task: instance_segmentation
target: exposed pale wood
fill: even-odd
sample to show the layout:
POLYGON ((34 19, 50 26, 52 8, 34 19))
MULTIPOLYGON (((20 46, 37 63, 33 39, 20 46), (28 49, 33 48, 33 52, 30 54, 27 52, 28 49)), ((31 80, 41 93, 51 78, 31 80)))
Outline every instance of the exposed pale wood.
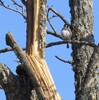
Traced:
POLYGON ((36 79, 38 82, 43 93, 45 98, 48 100, 61 100, 61 99, 57 91, 55 86, 50 72, 45 59, 44 56, 44 51, 45 53, 44 49, 46 44, 45 45, 46 25, 46 0, 32 0, 34 1, 28 0, 27 3, 27 40, 26 55, 28 62, 29 60, 30 65, 32 68, 32 70, 36 78, 36 79))
POLYGON ((28 0, 27 3, 27 43, 26 47, 27 45, 26 51, 27 53, 32 55, 33 53, 36 54, 37 54, 38 50, 38 33, 39 35, 38 26, 39 12, 40 3, 39 5, 40 1, 38 0, 28 0))
POLYGON ((33 68, 33 70, 35 74, 36 78, 38 81, 40 85, 40 86, 42 89, 45 95, 45 98, 48 100, 60 100, 60 97, 56 89, 53 81, 51 77, 48 68, 47 70, 48 65, 47 67, 45 60, 43 58, 42 61, 40 57, 35 58, 31 56, 26 55, 29 62, 30 62, 31 66, 35 66, 33 68))
POLYGON ((43 100, 44 98, 43 99, 44 96, 42 91, 39 85, 38 81, 36 77, 33 69, 32 70, 33 66, 31 66, 25 55, 19 47, 13 37, 11 33, 9 32, 10 33, 6 34, 6 44, 10 46, 11 46, 11 47, 14 51, 16 55, 19 59, 21 63, 25 66, 25 68, 24 66, 25 70, 29 76, 33 84, 36 88, 35 89, 37 93, 38 94, 40 95, 38 95, 39 99, 43 100))

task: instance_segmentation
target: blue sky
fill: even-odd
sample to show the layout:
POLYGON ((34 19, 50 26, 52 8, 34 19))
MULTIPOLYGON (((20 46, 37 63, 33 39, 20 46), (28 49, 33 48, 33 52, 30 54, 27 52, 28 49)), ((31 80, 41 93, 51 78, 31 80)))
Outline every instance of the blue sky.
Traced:
MULTIPOLYGON (((74 100, 75 97, 74 92, 74 73, 73 73, 71 65, 64 63, 56 59, 55 56, 56 55, 64 59, 65 60, 71 60, 71 49, 67 49, 66 46, 67 45, 59 45, 61 46, 56 46, 51 48, 47 48, 46 51, 46 59, 50 70, 57 88, 57 90, 63 99, 64 100, 74 100)), ((7 10, 4 8, 0 7, 0 49, 7 47, 5 41, 5 34, 10 31, 11 33, 12 31, 13 35, 15 38, 20 47, 25 47, 25 43, 26 39, 25 40, 26 34, 26 25, 24 19, 18 14, 11 11, 7 10)), ((70 22, 70 15, 69 11, 68 0, 48 0, 48 4, 51 6, 52 6, 58 11, 70 22)), ((10 68, 12 72, 16 74, 15 70, 17 65, 18 64, 14 61, 19 59, 17 59, 17 58, 13 52, 7 52, 9 53, 1 54, 0 55, 0 62, 6 64, 10 68)), ((95 39, 96 43, 99 43, 99 35, 98 31, 99 23, 99 2, 98 0, 94 0, 93 6, 94 10, 94 31, 95 39)), ((63 22, 59 19, 52 19, 52 22, 55 27, 56 31, 60 33, 60 31, 63 25, 63 22)), ((47 36, 47 41, 48 43, 52 41, 57 41, 60 40, 52 36, 48 35, 47 36)), ((6 100, 5 97, 3 90, 0 90, 0 100, 6 100)), ((47 24, 49 30, 51 30, 51 28, 47 24)), ((9 3, 10 0, 4 0, 7 1, 9 3)))

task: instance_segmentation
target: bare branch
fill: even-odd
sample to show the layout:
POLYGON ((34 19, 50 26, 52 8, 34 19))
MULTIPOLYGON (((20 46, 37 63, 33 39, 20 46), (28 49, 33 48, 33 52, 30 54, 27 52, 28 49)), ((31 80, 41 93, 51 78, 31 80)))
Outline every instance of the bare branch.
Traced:
POLYGON ((67 60, 69 61, 65 60, 64 60, 57 56, 55 56, 57 59, 65 63, 71 64, 75 63, 72 61, 67 60))
MULTIPOLYGON (((9 51, 13 51, 13 49, 11 48, 3 48, 5 49, 1 49, 0 52, 0 53, 4 53, 9 51)), ((26 48, 21 48, 22 50, 26 50, 26 48)))
MULTIPOLYGON (((52 42, 46 45, 46 48, 51 47, 57 45, 65 44, 68 43, 75 44, 88 45, 93 47, 97 47, 95 46, 97 45, 93 44, 83 41, 73 41, 67 40, 69 41, 64 41, 52 42)), ((0 53, 4 53, 9 51, 13 51, 13 49, 11 48, 3 48, 5 49, 1 49, 0 52, 0 53)), ((58 34, 54 34, 54 33, 50 31, 46 31, 49 33, 47 34, 50 34, 61 39, 62 39, 60 35, 58 34)), ((26 50, 26 48, 21 48, 22 50, 26 50)))
MULTIPOLYGON (((24 5, 20 5, 19 3, 14 0, 11 0, 13 3, 22 9, 22 13, 24 16, 25 8, 24 10, 24 5)), ((23 3, 23 2, 22 1, 22 3, 23 3)), ((25 7, 26 7, 26 6, 25 5, 25 7)))
POLYGON ((22 8, 22 5, 21 5, 17 2, 15 0, 11 0, 14 4, 21 8, 22 8))
POLYGON ((8 6, 4 4, 5 3, 1 0, 0 1, 0 5, 5 8, 13 11, 18 13, 23 16, 23 17, 26 21, 26 16, 21 12, 17 9, 13 8, 8 5, 8 6))
POLYGON ((62 39, 61 35, 59 33, 55 33, 48 30, 47 29, 47 34, 49 34, 59 38, 62 39))
POLYGON ((49 17, 48 19, 49 11, 48 9, 47 15, 47 19, 49 23, 49 24, 55 33, 56 35, 56 30, 55 29, 51 23, 49 17))
POLYGON ((51 11, 50 10, 55 13, 55 14, 61 18, 61 19, 66 25, 71 26, 67 20, 60 14, 52 7, 51 7, 47 10, 51 11))
POLYGON ((75 44, 84 45, 88 45, 94 47, 95 47, 97 46, 93 43, 91 43, 84 41, 71 40, 68 40, 64 41, 52 42, 46 45, 46 48, 51 47, 57 45, 65 44, 68 43, 75 44))

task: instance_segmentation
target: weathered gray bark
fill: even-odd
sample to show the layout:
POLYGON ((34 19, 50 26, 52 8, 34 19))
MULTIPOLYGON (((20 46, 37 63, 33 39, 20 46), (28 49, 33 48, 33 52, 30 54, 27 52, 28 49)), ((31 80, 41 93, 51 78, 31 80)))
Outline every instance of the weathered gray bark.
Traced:
MULTIPOLYGON (((97 91, 97 85, 98 81, 97 74, 97 65, 99 62, 99 57, 97 53, 95 52, 97 51, 96 48, 89 46, 85 45, 81 45, 77 44, 76 45, 72 45, 73 53, 73 59, 74 61, 73 68, 75 75, 75 92, 76 96, 75 100, 98 100, 97 91)), ((93 9, 92 0, 69 0, 70 9, 71 17, 71 21, 73 36, 74 41, 75 39, 81 41, 85 41, 89 42, 94 43, 93 28, 93 9)))
MULTIPOLYGON (((29 76, 31 83, 33 85, 33 87, 31 87, 32 88, 34 87, 35 90, 36 90, 37 94, 40 94, 38 95, 38 98, 42 100, 43 99, 43 95, 39 87, 38 81, 36 80, 35 74, 33 72, 32 66, 30 65, 29 61, 28 62, 26 57, 25 55, 19 47, 13 37, 12 34, 10 32, 6 34, 6 44, 12 47, 11 47, 15 53, 16 55, 19 59, 23 66, 20 66, 20 67, 23 67, 22 69, 25 70, 25 72, 27 73, 28 76, 29 76), (24 67, 23 66, 24 66, 24 67), (24 68, 24 69, 23 68, 24 68)), ((25 75, 24 77, 26 77, 25 75)), ((17 69, 18 72, 19 72, 17 69)))
POLYGON ((24 69, 25 68, 22 69, 24 66, 19 65, 21 66, 18 66, 16 72, 17 70, 18 75, 14 75, 9 69, 6 65, 0 63, 0 84, 4 90, 6 95, 6 100, 38 100, 37 97, 35 90, 33 89, 33 85, 32 85, 29 77, 26 73, 24 69))

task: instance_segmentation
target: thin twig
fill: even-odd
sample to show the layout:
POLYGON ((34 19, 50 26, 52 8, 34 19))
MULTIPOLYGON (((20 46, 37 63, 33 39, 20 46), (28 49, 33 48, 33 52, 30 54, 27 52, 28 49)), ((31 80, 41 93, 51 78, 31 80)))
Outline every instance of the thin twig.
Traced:
POLYGON ((0 1, 0 5, 5 8, 13 11, 18 13, 23 16, 24 19, 26 19, 26 16, 21 12, 17 9, 15 9, 11 7, 8 5, 8 6, 4 4, 5 3, 1 0, 0 1))
POLYGON ((65 63, 73 64, 73 61, 68 61, 70 60, 66 61, 68 60, 64 60, 57 56, 55 56, 57 59, 65 63))
POLYGON ((55 14, 61 18, 62 21, 63 19, 63 21, 66 25, 71 26, 67 20, 60 14, 52 7, 51 7, 47 10, 50 10, 55 13, 55 14))
POLYGON ((74 44, 87 45, 94 47, 98 46, 96 45, 95 44, 84 41, 71 40, 68 40, 64 41, 52 42, 46 45, 46 48, 58 45, 69 43, 74 44))
POLYGON ((22 5, 21 5, 17 2, 15 0, 11 0, 14 4, 21 8, 22 8, 22 5))
POLYGON ((47 30, 47 34, 48 34, 52 35, 61 39, 63 39, 61 35, 59 33, 55 33, 51 31, 47 30))
POLYGON ((57 16, 57 15, 53 15, 53 16, 48 19, 51 19, 59 16, 57 16))
MULTIPOLYGON (((3 48, 5 49, 1 49, 0 52, 0 53, 4 53, 9 51, 13 51, 13 49, 11 48, 3 48)), ((22 50, 26 50, 26 48, 21 48, 22 50)))
POLYGON ((53 30, 56 35, 56 30, 55 29, 51 23, 49 17, 48 19, 49 12, 49 8, 47 14, 47 19, 49 23, 49 24, 53 30))

